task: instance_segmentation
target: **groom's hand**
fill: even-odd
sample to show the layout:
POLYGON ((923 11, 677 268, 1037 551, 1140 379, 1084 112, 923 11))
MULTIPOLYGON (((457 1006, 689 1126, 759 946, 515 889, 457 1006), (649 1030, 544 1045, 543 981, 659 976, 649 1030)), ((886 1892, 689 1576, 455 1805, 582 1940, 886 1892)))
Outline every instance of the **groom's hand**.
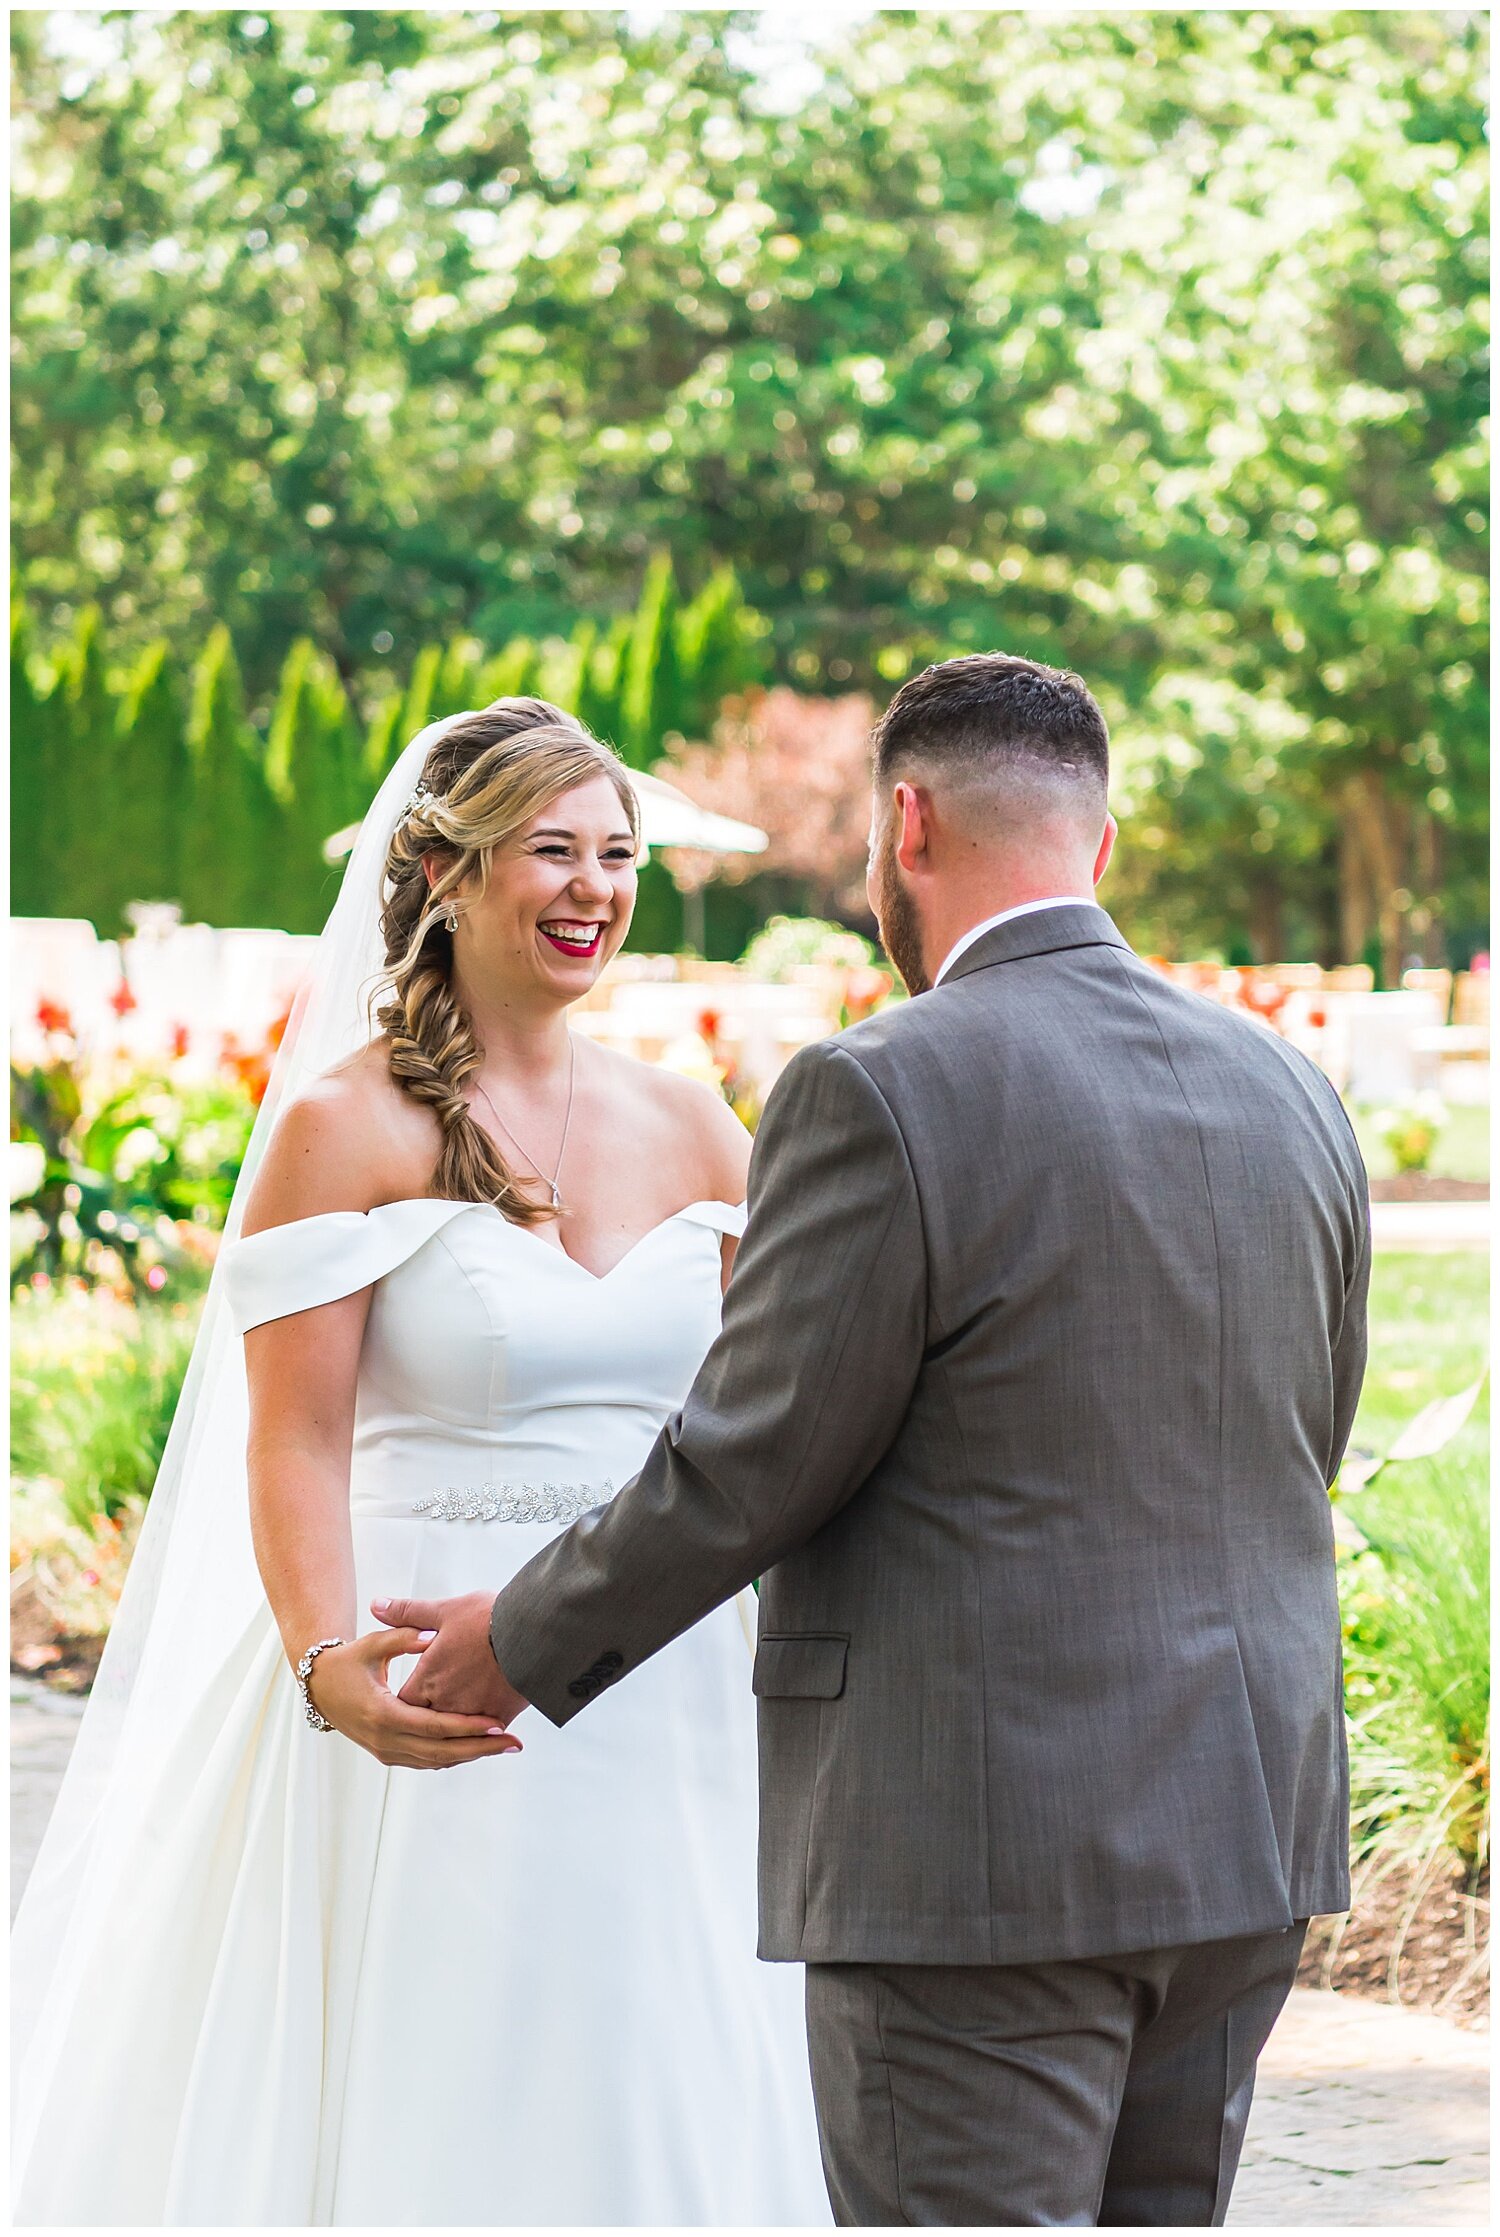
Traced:
POLYGON ((506 1727, 529 1704, 504 1677, 495 1660, 488 1633, 494 1596, 476 1592, 459 1598, 431 1602, 396 1600, 372 1602, 372 1612, 384 1626, 415 1629, 423 1635, 424 1651, 398 1697, 406 1703, 456 1714, 488 1716, 506 1727))

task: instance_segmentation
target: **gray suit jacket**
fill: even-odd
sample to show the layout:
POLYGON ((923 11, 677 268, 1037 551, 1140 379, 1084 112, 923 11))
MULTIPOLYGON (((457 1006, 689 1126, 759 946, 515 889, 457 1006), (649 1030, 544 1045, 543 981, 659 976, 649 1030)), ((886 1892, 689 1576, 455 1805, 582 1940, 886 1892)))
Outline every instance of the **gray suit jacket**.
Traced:
POLYGON ((755 1682, 761 1731, 761 1955, 813 1961, 1002 1963, 1105 1954, 1265 1931, 1347 1905, 1347 1780, 1329 1498, 1355 1408, 1365 1357, 1370 1225, 1363 1165, 1337 1095, 1316 1067, 1265 1031, 1173 986, 1136 958, 1103 910, 1079 903, 1011 920, 977 941, 938 989, 798 1054, 770 1097, 751 1163, 749 1226, 726 1297, 723 1332, 635 1482, 537 1556, 497 1598, 491 1640, 508 1678, 557 1725, 752 1578, 763 1577, 755 1682))

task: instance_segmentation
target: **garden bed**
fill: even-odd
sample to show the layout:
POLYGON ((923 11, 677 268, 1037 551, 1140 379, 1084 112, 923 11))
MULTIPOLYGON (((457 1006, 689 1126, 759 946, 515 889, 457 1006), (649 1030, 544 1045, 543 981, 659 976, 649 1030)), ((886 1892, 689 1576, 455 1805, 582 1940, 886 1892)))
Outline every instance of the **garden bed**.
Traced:
POLYGON ((23 1571, 12 1576, 10 1607, 10 1666, 12 1673, 43 1683, 50 1689, 71 1695, 86 1694, 92 1684, 105 1646, 104 1636, 60 1632, 31 1575, 23 1571))
POLYGON ((1488 1201, 1491 1189, 1488 1180, 1462 1179, 1419 1171, 1374 1178, 1370 1182, 1371 1201, 1429 1203, 1433 1202, 1488 1201))
POLYGON ((1457 1859, 1450 1859, 1428 1876, 1413 1905, 1418 1869, 1410 1864, 1355 1885, 1355 1905, 1347 1918, 1321 1918, 1312 1923, 1299 1972, 1299 1985, 1338 1991, 1432 2011, 1468 2028, 1486 2029, 1489 2018, 1489 1881, 1487 1871, 1472 1877, 1457 1859))

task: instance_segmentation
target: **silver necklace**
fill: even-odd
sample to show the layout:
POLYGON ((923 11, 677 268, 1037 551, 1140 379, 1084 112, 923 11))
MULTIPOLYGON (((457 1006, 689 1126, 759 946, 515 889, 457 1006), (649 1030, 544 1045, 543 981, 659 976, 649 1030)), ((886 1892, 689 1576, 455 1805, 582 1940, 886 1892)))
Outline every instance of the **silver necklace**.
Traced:
POLYGON ((563 1131, 554 1174, 549 1181, 545 1176, 540 1161, 531 1156, 506 1124, 481 1082, 475 1081, 476 1093, 484 1100, 500 1128, 528 1164, 532 1165, 550 1192, 552 1211, 556 1214, 562 1210, 559 1183, 571 1121, 576 1071, 576 1043, 569 1033, 570 1062, 568 1090, 563 1131))

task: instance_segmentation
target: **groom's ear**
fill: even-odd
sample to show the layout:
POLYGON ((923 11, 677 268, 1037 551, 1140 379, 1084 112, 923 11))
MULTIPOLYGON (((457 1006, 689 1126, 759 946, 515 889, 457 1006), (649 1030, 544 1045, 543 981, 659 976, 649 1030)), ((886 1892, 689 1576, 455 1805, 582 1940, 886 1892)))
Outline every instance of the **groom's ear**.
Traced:
POLYGON ((894 795, 896 826, 896 858, 902 869, 909 874, 925 866, 930 844, 931 808, 930 796, 907 780, 897 782, 894 795))
POLYGON ((1113 815, 1107 813, 1104 828, 1093 871, 1093 881, 1096 887, 1103 878, 1112 856, 1118 835, 1118 825, 1113 815))

